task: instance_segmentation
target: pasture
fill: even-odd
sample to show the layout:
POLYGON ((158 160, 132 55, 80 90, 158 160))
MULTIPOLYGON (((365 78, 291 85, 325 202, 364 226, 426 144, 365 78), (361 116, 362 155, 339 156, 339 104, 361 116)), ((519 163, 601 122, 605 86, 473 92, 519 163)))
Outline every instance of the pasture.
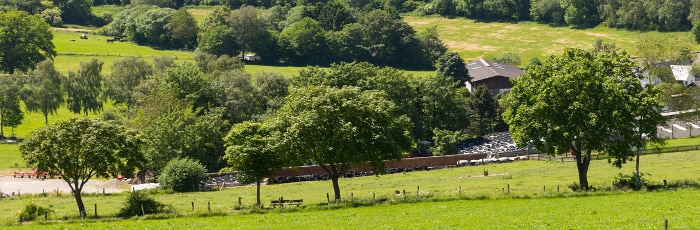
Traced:
MULTIPOLYGON (((332 193, 331 181, 318 181, 262 186, 262 202, 268 207, 271 200, 282 196, 288 199, 304 199, 305 208, 287 208, 264 214, 246 214, 254 203, 255 187, 245 186, 210 192, 171 194, 155 192, 154 199, 173 206, 175 214, 156 216, 135 221, 123 221, 113 218, 127 194, 113 194, 105 196, 99 194, 87 195, 83 198, 91 216, 94 211, 94 204, 98 204, 99 215, 109 219, 81 221, 73 220, 65 222, 56 219, 77 219, 76 205, 72 197, 66 194, 57 197, 48 191, 48 198, 40 195, 15 197, 1 200, 0 212, 15 213, 30 201, 56 210, 50 217, 52 225, 41 225, 42 228, 117 228, 143 228, 158 229, 171 227, 178 229, 197 227, 212 229, 239 226, 243 228, 358 228, 362 229, 380 226, 387 228, 478 228, 482 229, 509 228, 527 229, 538 228, 588 228, 597 229, 624 228, 628 229, 659 228, 667 218, 674 228, 692 228, 699 225, 692 217, 700 214, 698 208, 700 191, 693 187, 676 191, 607 191, 612 181, 619 173, 632 174, 634 165, 629 164, 618 170, 603 160, 592 161, 588 180, 599 191, 590 193, 573 193, 566 186, 578 180, 574 162, 556 162, 529 160, 510 163, 494 164, 366 177, 346 178, 339 180, 343 199, 364 207, 373 200, 384 201, 369 207, 350 208, 345 206, 326 208, 326 193, 332 193), (238 196, 242 199, 243 209, 238 210, 238 196), (483 170, 489 170, 489 176, 483 177, 483 170), (396 189, 407 195, 394 195, 396 189), (207 201, 211 206, 211 214, 207 208, 207 201), (145 220, 174 217, 162 220, 145 220), (191 202, 196 205, 192 211, 191 202)), ((696 163, 700 158, 700 151, 641 156, 641 172, 650 174, 643 178, 657 185, 666 179, 671 184, 681 182, 697 185, 700 171, 696 163)), ((0 217, 0 225, 19 227, 13 214, 0 217)), ((36 228, 38 222, 23 227, 36 228)))
MULTIPOLYGON (((567 27, 555 27, 530 21, 514 23, 484 22, 461 18, 452 19, 435 17, 404 16, 404 20, 418 31, 423 31, 427 28, 436 26, 440 38, 451 50, 457 52, 467 61, 485 57, 490 54, 500 55, 505 52, 514 52, 520 55, 522 62, 520 67, 524 67, 531 59, 536 57, 540 59, 553 54, 561 54, 566 47, 592 49, 597 38, 609 43, 614 43, 618 47, 634 56, 637 49, 636 45, 646 36, 660 36, 670 41, 692 41, 691 33, 685 32, 675 32, 671 33, 631 31, 601 27, 586 29, 574 29, 567 27)), ((694 43, 690 50, 700 50, 700 45, 694 43)))

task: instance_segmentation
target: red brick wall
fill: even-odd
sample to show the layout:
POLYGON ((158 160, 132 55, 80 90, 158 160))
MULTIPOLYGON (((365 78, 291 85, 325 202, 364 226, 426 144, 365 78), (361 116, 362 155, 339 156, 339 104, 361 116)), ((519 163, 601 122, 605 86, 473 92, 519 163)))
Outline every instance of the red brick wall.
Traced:
MULTIPOLYGON (((389 168, 412 168, 425 166, 430 167, 434 167, 456 165, 459 160, 474 160, 486 158, 486 154, 458 154, 456 155, 436 156, 430 157, 408 158, 404 158, 398 161, 385 161, 386 167, 389 168)), ((288 168, 276 171, 273 173, 273 177, 282 176, 318 175, 322 175, 327 174, 320 166, 303 166, 302 167, 292 168, 288 168)), ((360 166, 354 166, 351 170, 366 172, 371 171, 371 168, 369 164, 365 164, 360 166)))

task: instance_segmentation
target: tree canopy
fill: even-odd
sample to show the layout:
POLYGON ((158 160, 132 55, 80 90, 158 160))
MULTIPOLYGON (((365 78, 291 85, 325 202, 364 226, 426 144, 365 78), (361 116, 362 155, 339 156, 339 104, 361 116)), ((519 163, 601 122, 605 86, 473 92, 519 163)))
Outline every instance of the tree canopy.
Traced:
POLYGON ((660 115, 661 105, 658 99, 658 93, 652 86, 644 89, 631 70, 634 65, 624 52, 593 53, 578 49, 566 49, 561 56, 551 56, 540 64, 528 67, 524 75, 516 80, 513 89, 504 97, 506 110, 503 114, 504 119, 510 126, 510 131, 515 142, 522 146, 531 143, 539 150, 551 155, 572 153, 575 157, 579 175, 579 186, 586 191, 589 187, 587 176, 592 152, 605 153, 613 164, 619 167, 634 156, 633 147, 645 146, 645 138, 658 142, 656 126, 664 123, 664 118, 660 115))
POLYGON ((21 90, 21 98, 29 112, 36 112, 41 111, 45 119, 45 124, 48 124, 48 114, 54 114, 63 103, 64 101, 64 92, 62 88, 62 76, 55 68, 52 60, 47 60, 40 63, 35 70, 28 72, 26 81, 21 90))
POLYGON ((411 140, 409 132, 411 126, 408 119, 404 116, 397 117, 392 113, 395 108, 393 103, 386 99, 385 93, 374 91, 362 91, 356 87, 332 88, 331 87, 306 87, 293 89, 287 98, 286 103, 275 115, 279 120, 282 134, 277 141, 282 144, 286 152, 299 162, 312 162, 324 169, 332 180, 336 202, 341 200, 338 179, 342 173, 350 169, 351 165, 357 165, 369 162, 376 174, 383 173, 384 165, 384 160, 395 159, 400 159, 403 153, 409 150, 411 146, 411 140))
POLYGON ((279 151, 273 136, 273 127, 267 123, 257 123, 248 121, 234 125, 224 139, 226 144, 226 154, 224 157, 232 168, 238 172, 237 177, 239 182, 246 184, 249 183, 255 183, 257 188, 256 203, 257 207, 261 205, 260 194, 260 184, 262 180, 271 176, 274 171, 285 166, 287 162, 279 151))
POLYGON ((0 70, 5 71, 11 74, 16 70, 20 70, 24 72, 34 68, 38 63, 47 59, 52 59, 56 54, 54 44, 52 43, 53 35, 50 30, 50 26, 38 15, 29 15, 27 12, 19 11, 0 12, 0 70))
POLYGON ((119 175, 132 175, 141 163, 145 161, 139 150, 141 141, 136 132, 108 122, 87 118, 74 118, 47 126, 31 133, 19 146, 23 159, 30 165, 36 165, 37 170, 58 174, 70 187, 76 200, 81 218, 87 216, 82 199, 81 193, 84 186, 89 180, 96 177, 107 178, 113 178, 119 175))

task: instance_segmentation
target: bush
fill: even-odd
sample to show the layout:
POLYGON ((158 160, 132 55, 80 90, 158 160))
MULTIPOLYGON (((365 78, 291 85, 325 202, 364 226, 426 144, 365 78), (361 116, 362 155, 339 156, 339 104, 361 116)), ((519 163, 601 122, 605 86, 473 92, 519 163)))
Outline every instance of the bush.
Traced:
POLYGON ((197 161, 184 158, 186 159, 174 159, 167 163, 158 179, 162 188, 166 189, 170 189, 176 192, 183 192, 200 191, 202 188, 202 182, 208 179, 205 167, 197 161))
POLYGON ((120 208, 119 216, 124 217, 140 216, 144 214, 153 214, 164 213, 168 212, 165 205, 159 202, 148 196, 145 192, 140 191, 136 191, 131 193, 127 198, 124 203, 124 207, 120 208))
POLYGON ((48 214, 53 212, 54 211, 49 208, 43 207, 35 204, 33 203, 28 203, 24 208, 19 214, 19 220, 20 222, 37 220, 35 219, 39 216, 43 216, 48 215, 48 214))
POLYGON ((634 173, 630 174, 625 174, 619 173, 615 178, 613 182, 613 184, 616 188, 621 189, 628 189, 639 190, 642 188, 647 185, 647 181, 642 177, 646 174, 644 173, 640 173, 640 184, 636 184, 635 181, 635 177, 634 173))

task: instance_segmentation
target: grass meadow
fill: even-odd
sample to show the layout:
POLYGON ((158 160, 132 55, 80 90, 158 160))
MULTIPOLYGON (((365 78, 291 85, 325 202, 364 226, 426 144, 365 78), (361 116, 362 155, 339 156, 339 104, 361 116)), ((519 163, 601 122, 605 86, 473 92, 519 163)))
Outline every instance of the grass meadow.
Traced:
MULTIPOLYGON (((577 181, 575 162, 529 161, 395 174, 341 179, 340 183, 343 199, 358 204, 353 206, 366 206, 373 200, 384 201, 369 207, 327 207, 326 193, 332 193, 331 181, 316 181, 262 186, 262 202, 267 207, 271 200, 281 197, 288 199, 304 199, 304 207, 273 210, 265 214, 252 214, 248 208, 254 204, 255 187, 245 186, 209 192, 174 194, 159 192, 152 194, 155 199, 173 207, 175 214, 150 217, 125 221, 114 217, 126 197, 126 193, 103 196, 98 194, 87 195, 83 198, 90 215, 94 214, 94 204, 98 204, 99 215, 105 219, 78 221, 75 200, 65 193, 58 197, 53 194, 15 197, 1 201, 0 212, 15 213, 30 201, 54 209, 48 221, 18 226, 16 214, 0 216, 0 225, 13 228, 74 229, 96 228, 103 229, 185 229, 199 227, 210 229, 230 228, 277 229, 358 229, 377 228, 400 229, 460 229, 467 228, 490 229, 566 229, 570 228, 603 229, 659 229, 667 218, 673 228, 697 228, 700 224, 692 218, 700 214, 699 189, 687 188, 676 191, 609 191, 612 181, 619 173, 632 174, 634 165, 629 164, 620 169, 614 168, 604 160, 592 161, 589 172, 589 182, 599 191, 587 193, 574 193, 566 186, 577 181), (242 198, 243 209, 238 209, 238 197, 242 198), (483 176, 484 169, 489 171, 488 178, 483 176), (404 195, 394 195, 398 189, 404 195), (211 214, 207 208, 207 201, 211 206, 211 214), (195 202, 195 211, 190 205, 195 202)), ((641 169, 649 183, 660 184, 666 179, 672 184, 681 181, 700 182, 698 163, 700 151, 685 152, 642 156, 641 169)))
MULTIPOLYGON (((601 27, 586 29, 574 29, 567 27, 554 27, 534 22, 503 23, 497 22, 481 22, 473 20, 460 18, 453 19, 434 17, 405 16, 404 20, 418 31, 423 31, 427 28, 435 26, 440 37, 450 50, 460 53, 461 57, 468 61, 484 57, 490 54, 499 55, 508 51, 518 53, 522 59, 521 67, 525 66, 532 58, 536 57, 542 59, 547 56, 555 54, 561 54, 565 48, 570 47, 586 49, 592 49, 596 39, 601 39, 607 43, 611 43, 635 56, 638 42, 646 36, 661 36, 671 41, 692 41, 691 33, 687 32, 675 32, 671 33, 631 31, 601 27)), ((696 44, 690 50, 699 50, 700 46, 696 44)))

